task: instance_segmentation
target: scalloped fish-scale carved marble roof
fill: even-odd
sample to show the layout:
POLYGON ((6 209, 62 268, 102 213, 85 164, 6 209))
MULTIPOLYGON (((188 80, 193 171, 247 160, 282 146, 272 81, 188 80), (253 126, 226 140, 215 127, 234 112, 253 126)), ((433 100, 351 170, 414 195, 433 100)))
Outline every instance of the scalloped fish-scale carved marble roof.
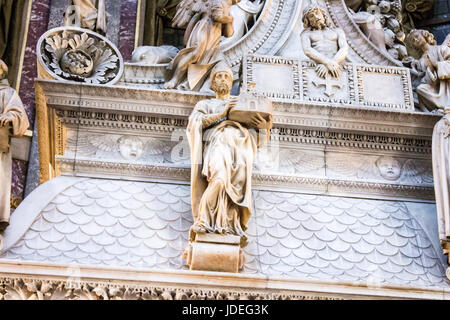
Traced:
MULTIPOLYGON (((246 261, 243 273, 278 276, 302 279, 365 283, 372 281, 388 285, 427 286, 447 286, 444 267, 427 234, 402 202, 359 199, 265 191, 254 191, 254 212, 249 224, 249 246, 245 249, 246 261)), ((188 241, 188 231, 192 223, 190 204, 190 187, 185 185, 71 178, 64 179, 78 179, 75 183, 56 195, 36 217, 31 225, 18 242, 1 255, 0 259, 36 261, 64 264, 123 266, 165 269, 177 269, 186 268, 181 257, 188 241)))

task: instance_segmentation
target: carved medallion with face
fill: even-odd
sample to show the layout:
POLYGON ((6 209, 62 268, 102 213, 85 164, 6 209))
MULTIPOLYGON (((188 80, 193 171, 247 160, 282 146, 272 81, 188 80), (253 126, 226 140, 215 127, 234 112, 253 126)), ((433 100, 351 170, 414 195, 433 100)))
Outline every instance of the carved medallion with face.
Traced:
POLYGON ((379 172, 382 177, 387 180, 394 181, 399 179, 401 175, 402 170, 402 166, 400 162, 396 159, 392 157, 384 156, 379 158, 376 162, 379 172))
POLYGON ((124 159, 131 160, 136 160, 140 158, 143 152, 144 147, 144 143, 137 137, 133 136, 123 136, 118 140, 120 153, 124 159))

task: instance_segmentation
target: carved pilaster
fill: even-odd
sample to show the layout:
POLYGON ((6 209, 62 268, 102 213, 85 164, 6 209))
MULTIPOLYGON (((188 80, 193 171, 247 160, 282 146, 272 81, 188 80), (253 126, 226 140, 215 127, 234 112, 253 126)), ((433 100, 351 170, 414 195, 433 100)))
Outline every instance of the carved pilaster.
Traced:
POLYGON ((35 83, 35 91, 36 113, 38 133, 38 148, 39 156, 40 178, 40 182, 43 183, 49 180, 54 177, 53 170, 50 163, 52 156, 50 146, 50 138, 48 117, 47 100, 44 92, 41 86, 37 83, 35 83))

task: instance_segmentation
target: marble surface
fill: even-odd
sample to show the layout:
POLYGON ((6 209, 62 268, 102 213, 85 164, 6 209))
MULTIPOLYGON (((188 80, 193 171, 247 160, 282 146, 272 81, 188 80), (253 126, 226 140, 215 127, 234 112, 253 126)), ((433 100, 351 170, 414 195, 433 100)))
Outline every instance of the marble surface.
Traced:
POLYGON ((70 0, 51 0, 50 14, 49 15, 48 29, 54 28, 62 26, 64 12, 69 3, 70 0))
POLYGON ((138 0, 122 0, 121 3, 120 34, 119 45, 119 49, 125 61, 130 61, 132 52, 134 48, 137 11, 138 0))
POLYGON ((107 32, 106 37, 113 43, 117 46, 119 42, 119 36, 121 21, 121 6, 123 1, 106 1, 107 20, 107 32))
POLYGON ((27 162, 19 160, 13 160, 12 169, 13 167, 13 172, 11 190, 11 196, 15 198, 23 198, 24 194, 25 184, 25 180, 27 172, 27 162))

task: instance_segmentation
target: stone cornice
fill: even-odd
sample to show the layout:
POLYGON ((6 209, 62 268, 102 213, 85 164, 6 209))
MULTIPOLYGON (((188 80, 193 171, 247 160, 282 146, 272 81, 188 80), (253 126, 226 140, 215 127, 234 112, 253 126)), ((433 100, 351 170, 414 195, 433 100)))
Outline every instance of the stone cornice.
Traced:
MULTIPOLYGON (((170 117, 188 117, 197 102, 210 97, 197 93, 161 90, 137 88, 122 86, 112 86, 84 85, 58 81, 37 79, 37 83, 44 91, 48 106, 57 109, 88 111, 109 111, 117 113, 139 115, 166 115, 170 117)), ((317 102, 311 103, 297 103, 287 100, 274 102, 275 111, 274 116, 275 127, 279 126, 286 127, 338 129, 336 130, 399 136, 420 137, 431 139, 432 131, 435 124, 440 118, 440 116, 427 113, 415 112, 388 111, 367 107, 350 107, 328 106, 324 103, 317 102)))
POLYGON ((19 299, 90 299, 94 300, 107 299, 147 299, 151 300, 194 299, 281 299, 387 299, 450 299, 450 289, 437 287, 433 288, 419 288, 395 286, 377 286, 370 284, 355 284, 344 282, 333 282, 302 280, 290 278, 279 278, 256 275, 193 271, 185 270, 176 271, 168 270, 153 270, 133 268, 118 268, 93 266, 63 265, 33 262, 1 260, 0 265, 0 300, 12 297, 19 299))

